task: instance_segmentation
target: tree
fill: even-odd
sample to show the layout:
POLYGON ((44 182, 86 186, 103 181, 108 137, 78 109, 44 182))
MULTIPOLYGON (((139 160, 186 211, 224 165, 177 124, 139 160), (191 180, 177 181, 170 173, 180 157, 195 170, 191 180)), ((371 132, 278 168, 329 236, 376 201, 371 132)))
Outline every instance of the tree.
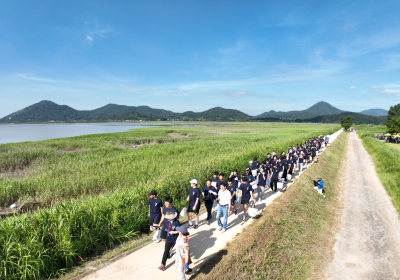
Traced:
POLYGON ((354 117, 352 116, 348 116, 346 117, 342 117, 341 120, 341 125, 344 129, 348 130, 351 126, 353 123, 354 117))
POLYGON ((388 119, 386 124, 388 132, 391 133, 399 133, 400 131, 400 104, 398 104, 394 106, 391 106, 388 112, 388 119))

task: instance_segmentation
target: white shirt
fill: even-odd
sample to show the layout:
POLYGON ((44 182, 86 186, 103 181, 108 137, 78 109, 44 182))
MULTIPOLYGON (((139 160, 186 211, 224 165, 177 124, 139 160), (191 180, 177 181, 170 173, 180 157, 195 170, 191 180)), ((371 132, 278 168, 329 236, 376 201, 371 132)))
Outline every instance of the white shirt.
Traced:
POLYGON ((231 200, 231 195, 230 191, 226 189, 227 190, 223 191, 220 189, 218 193, 219 203, 221 205, 229 205, 231 200))

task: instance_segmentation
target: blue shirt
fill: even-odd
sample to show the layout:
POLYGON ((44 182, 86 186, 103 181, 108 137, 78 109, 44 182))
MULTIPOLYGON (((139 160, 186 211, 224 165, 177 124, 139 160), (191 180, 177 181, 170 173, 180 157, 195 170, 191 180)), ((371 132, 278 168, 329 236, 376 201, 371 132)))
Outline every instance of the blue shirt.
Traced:
POLYGON ((324 185, 324 181, 323 180, 319 180, 318 183, 318 189, 322 189, 324 185))
POLYGON ((213 200, 215 200, 216 196, 210 192, 214 192, 217 193, 217 190, 212 186, 208 187, 207 185, 205 186, 204 186, 202 190, 203 192, 204 197, 207 197, 208 195, 209 199, 208 200, 204 199, 205 204, 213 204, 213 200))
MULTIPOLYGON (((232 184, 230 187, 228 184, 227 189, 231 194, 232 195, 235 191, 236 193, 237 188, 236 186, 232 184)), ((231 198, 236 199, 236 194, 231 198)))
MULTIPOLYGON (((200 191, 197 187, 195 188, 191 187, 189 190, 189 205, 193 207, 195 205, 197 197, 198 198, 200 198, 200 191)), ((201 204, 197 204, 198 207, 201 204)))
MULTIPOLYGON (((169 220, 167 226, 166 225, 166 230, 171 231, 176 231, 176 228, 180 226, 180 222, 179 221, 175 219, 172 223, 169 220)), ((170 234, 168 231, 167 233, 166 242, 170 243, 175 244, 177 239, 179 235, 180 234, 170 234)))
POLYGON ((152 199, 154 198, 149 198, 148 204, 150 205, 150 218, 155 219, 161 219, 161 212, 162 202, 160 198, 152 199))
POLYGON ((272 168, 271 171, 271 179, 278 179, 279 177, 279 172, 280 172, 278 168, 272 168))
POLYGON ((239 179, 240 179, 238 175, 232 175, 230 178, 232 179, 232 183, 237 189, 238 185, 238 181, 236 179, 237 177, 239 181, 239 179))
POLYGON ((266 184, 266 176, 268 175, 260 173, 258 177, 258 185, 261 186, 265 186, 266 184), (265 180, 264 178, 265 175, 265 180))
POLYGON ((250 184, 246 184, 242 183, 238 189, 242 191, 242 195, 241 200, 250 200, 251 196, 251 192, 253 192, 253 189, 251 185, 250 184))
POLYGON ((221 182, 219 178, 212 178, 211 181, 213 186, 214 184, 217 189, 217 194, 220 188, 220 184, 221 182))
MULTIPOLYGON (((167 212, 172 212, 177 213, 177 215, 176 219, 178 220, 179 218, 179 214, 178 210, 174 207, 171 208, 163 207, 163 215, 166 215, 167 212)), ((167 225, 169 221, 168 219, 164 219, 163 224, 164 229, 167 225)))

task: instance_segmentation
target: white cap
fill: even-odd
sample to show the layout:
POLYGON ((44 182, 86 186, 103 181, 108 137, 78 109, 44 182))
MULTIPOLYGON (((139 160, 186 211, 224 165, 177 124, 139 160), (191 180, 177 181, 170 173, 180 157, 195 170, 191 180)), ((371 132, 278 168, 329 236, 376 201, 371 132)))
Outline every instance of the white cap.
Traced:
POLYGON ((197 184, 197 180, 196 179, 192 179, 190 182, 192 185, 192 183, 197 184))
POLYGON ((249 164, 253 163, 253 161, 249 161, 249 164))

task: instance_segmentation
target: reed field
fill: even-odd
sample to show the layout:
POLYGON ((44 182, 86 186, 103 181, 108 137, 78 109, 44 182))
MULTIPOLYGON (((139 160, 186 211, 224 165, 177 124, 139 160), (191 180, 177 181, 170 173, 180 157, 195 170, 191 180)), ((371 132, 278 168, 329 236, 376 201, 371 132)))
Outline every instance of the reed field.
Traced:
POLYGON ((359 129, 358 134, 361 139, 364 146, 372 158, 379 178, 382 184, 385 188, 390 196, 395 207, 400 214, 400 144, 390 144, 374 138, 374 134, 377 133, 385 134, 387 130, 385 125, 369 127, 366 125, 360 125, 355 128, 359 129))
POLYGON ((0 279, 44 279, 62 274, 85 258, 116 244, 132 238, 136 233, 148 231, 148 194, 151 189, 156 189, 162 201, 167 195, 173 197, 175 206, 180 209, 185 202, 190 179, 197 178, 200 188, 215 170, 229 174, 236 167, 242 172, 254 155, 261 160, 271 151, 281 152, 291 145, 299 144, 310 137, 329 134, 339 129, 339 125, 291 124, 277 125, 258 123, 237 124, 197 127, 160 127, 141 129, 120 133, 93 135, 26 143, 0 145, 0 207, 4 208, 15 202, 19 204, 35 201, 35 206, 21 214, 0 219, 0 279))

